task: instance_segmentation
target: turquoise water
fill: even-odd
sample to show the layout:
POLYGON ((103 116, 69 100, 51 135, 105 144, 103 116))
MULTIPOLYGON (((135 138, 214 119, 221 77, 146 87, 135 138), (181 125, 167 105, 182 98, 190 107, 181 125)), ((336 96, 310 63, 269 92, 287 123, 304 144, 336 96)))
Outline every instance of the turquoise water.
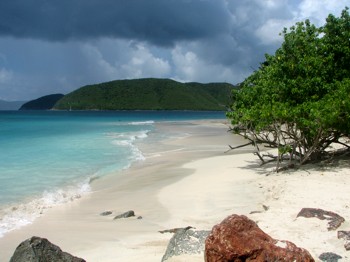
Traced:
POLYGON ((225 118, 224 112, 161 111, 129 111, 97 112, 39 111, 0 111, 0 237, 9 231, 29 223, 53 206, 71 201, 89 193, 89 180, 127 168, 135 161, 142 161, 144 158, 141 151, 133 144, 140 140, 147 140, 148 134, 154 130, 154 123, 161 121, 178 121, 200 119, 216 119, 225 118))

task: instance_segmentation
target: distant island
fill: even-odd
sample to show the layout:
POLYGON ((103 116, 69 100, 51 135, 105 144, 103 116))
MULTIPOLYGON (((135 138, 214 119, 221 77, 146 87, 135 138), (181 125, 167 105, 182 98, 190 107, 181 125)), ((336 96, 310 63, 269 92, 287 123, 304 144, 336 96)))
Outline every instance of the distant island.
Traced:
POLYGON ((54 94, 50 95, 44 96, 34 100, 32 100, 22 105, 19 109, 20 110, 48 110, 53 108, 53 107, 59 99, 60 101, 60 99, 65 96, 62 94, 54 94))
POLYGON ((204 84, 193 82, 187 83, 183 83, 168 79, 144 78, 145 79, 123 80, 119 80, 92 85, 88 85, 80 88, 70 93, 59 99, 52 109, 57 110, 214 110, 212 111, 226 110, 230 103, 231 91, 234 86, 227 83, 212 83, 204 84))
POLYGON ((10 101, 0 100, 0 110, 17 110, 27 101, 10 101))

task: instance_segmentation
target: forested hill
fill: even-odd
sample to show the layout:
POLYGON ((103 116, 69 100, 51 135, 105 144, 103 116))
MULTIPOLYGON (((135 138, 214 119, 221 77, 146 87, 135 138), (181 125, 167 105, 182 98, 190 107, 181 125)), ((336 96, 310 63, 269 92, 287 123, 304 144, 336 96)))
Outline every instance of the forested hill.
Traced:
POLYGON ((19 110, 47 110, 52 109, 56 102, 64 96, 63 94, 54 94, 50 95, 44 96, 34 100, 32 100, 22 105, 19 110))
POLYGON ((233 85, 226 83, 216 83, 202 84, 193 82, 191 83, 182 83, 168 79, 144 78, 146 79, 120 80, 82 87, 65 96, 55 104, 54 109, 63 110, 164 110, 226 110, 230 102, 231 92, 233 85))

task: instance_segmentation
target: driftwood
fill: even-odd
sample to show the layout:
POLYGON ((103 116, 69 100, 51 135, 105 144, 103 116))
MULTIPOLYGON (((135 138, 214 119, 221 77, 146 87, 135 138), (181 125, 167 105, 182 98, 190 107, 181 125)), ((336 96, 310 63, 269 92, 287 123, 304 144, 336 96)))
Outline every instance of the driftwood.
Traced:
POLYGON ((251 145, 254 145, 252 144, 254 143, 250 142, 248 143, 234 147, 233 148, 230 144, 229 146, 228 144, 229 148, 225 153, 226 153, 232 150, 244 147, 251 145))
POLYGON ((158 231, 158 232, 163 234, 166 233, 175 233, 179 231, 180 230, 184 230, 186 231, 193 228, 194 230, 195 228, 191 226, 188 226, 184 228, 175 228, 169 229, 158 231))
POLYGON ((321 220, 329 220, 327 229, 330 231, 331 230, 336 230, 345 220, 344 218, 337 214, 333 212, 315 208, 304 208, 298 213, 297 217, 303 217, 308 218, 315 217, 321 220))
POLYGON ((263 205, 262 206, 264 210, 264 211, 259 210, 261 211, 252 211, 248 214, 252 214, 261 213, 265 212, 269 210, 269 206, 263 205))

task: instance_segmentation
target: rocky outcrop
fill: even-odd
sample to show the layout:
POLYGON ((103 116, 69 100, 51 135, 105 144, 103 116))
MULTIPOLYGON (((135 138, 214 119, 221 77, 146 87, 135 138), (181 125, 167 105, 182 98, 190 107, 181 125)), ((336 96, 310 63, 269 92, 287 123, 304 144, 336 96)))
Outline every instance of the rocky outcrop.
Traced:
POLYGON ((307 262, 314 261, 309 252, 302 248, 297 247, 296 245, 288 241, 283 241, 275 240, 260 229, 255 222, 249 219, 245 216, 231 215, 214 227, 205 242, 205 261, 208 262, 243 261, 254 261, 258 262, 273 261, 284 261, 307 262))
POLYGON ((13 255, 10 260, 10 262, 29 262, 50 261, 71 262, 85 262, 85 260, 71 255, 71 254, 64 252, 57 246, 48 241, 47 239, 34 236, 24 241, 17 247, 13 255))
POLYGON ((344 218, 337 214, 333 212, 315 208, 304 208, 298 213, 297 217, 303 217, 308 218, 315 217, 321 220, 329 220, 327 229, 330 231, 331 230, 336 230, 345 220, 344 218))
POLYGON ((165 253, 162 259, 163 262, 173 256, 178 256, 184 254, 201 254, 204 250, 204 245, 206 237, 209 235, 210 231, 195 231, 188 228, 192 227, 188 227, 184 228, 178 228, 174 231, 159 231, 162 233, 167 233, 176 232, 170 240, 165 253))

